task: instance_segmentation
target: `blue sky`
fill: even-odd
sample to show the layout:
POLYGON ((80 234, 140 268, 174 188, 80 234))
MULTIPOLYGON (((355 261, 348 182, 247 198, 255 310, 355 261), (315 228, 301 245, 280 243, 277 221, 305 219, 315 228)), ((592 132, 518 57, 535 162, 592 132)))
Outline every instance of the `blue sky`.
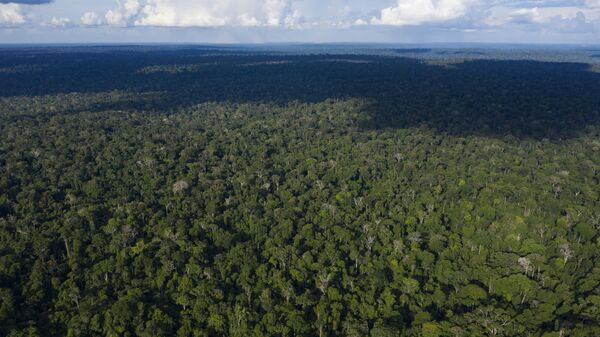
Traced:
POLYGON ((101 43, 154 42, 231 43, 306 42, 380 42, 403 43, 465 42, 511 43, 600 43, 600 0, 415 0, 53 0, 0 0, 0 43, 101 43))

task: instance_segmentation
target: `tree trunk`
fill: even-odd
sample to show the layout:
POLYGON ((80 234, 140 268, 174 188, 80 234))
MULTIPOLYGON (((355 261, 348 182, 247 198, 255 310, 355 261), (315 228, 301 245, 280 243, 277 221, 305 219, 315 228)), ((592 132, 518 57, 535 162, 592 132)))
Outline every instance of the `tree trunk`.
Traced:
POLYGON ((67 238, 63 238, 64 243, 66 250, 67 256, 70 260, 71 257, 68 243, 66 239, 67 238))

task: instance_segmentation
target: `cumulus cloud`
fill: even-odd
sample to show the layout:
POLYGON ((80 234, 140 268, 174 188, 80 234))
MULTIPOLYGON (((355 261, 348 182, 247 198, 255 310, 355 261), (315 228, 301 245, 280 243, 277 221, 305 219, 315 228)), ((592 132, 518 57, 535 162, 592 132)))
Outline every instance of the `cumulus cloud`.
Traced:
POLYGON ((80 19, 81 24, 87 26, 97 26, 102 24, 102 21, 96 12, 90 11, 85 13, 84 13, 80 19))
MULTIPOLYGON (((214 1, 197 1, 199 2, 180 0, 148 0, 141 12, 138 18, 134 23, 142 26, 223 26, 231 23, 231 18, 224 4, 214 1)), ((248 24, 256 21, 256 18, 247 13, 240 13, 240 17, 248 24)))
POLYGON ((113 10, 109 10, 105 15, 106 21, 109 25, 116 26, 127 26, 134 17, 137 16, 140 11, 141 7, 139 0, 117 0, 118 8, 113 10))
POLYGON ((382 9, 379 18, 374 18, 370 21, 374 24, 402 26, 407 25, 417 25, 434 22, 441 22, 456 19, 465 16, 471 7, 477 1, 473 0, 398 0, 395 6, 382 9))
POLYGON ((286 0, 266 0, 264 5, 266 14, 266 21, 268 25, 275 26, 280 26, 282 18, 282 13, 289 11, 290 3, 286 0))
POLYGON ((27 22, 21 8, 18 4, 0 4, 0 26, 10 26, 17 25, 27 22))
MULTIPOLYGON (((556 23, 561 20, 570 21, 586 21, 586 9, 578 7, 544 7, 522 8, 498 7, 491 8, 489 12, 489 16, 485 19, 485 23, 492 26, 501 26, 512 23, 517 24, 543 24, 552 22, 556 23)), ((587 12, 592 16, 593 12, 587 12)))
POLYGON ((53 17, 53 18, 46 22, 42 24, 44 26, 56 28, 63 28, 71 26, 71 20, 67 18, 61 17, 53 17))
POLYGON ((594 25, 589 22, 583 12, 579 11, 574 17, 570 17, 566 18, 558 16, 553 17, 547 24, 548 27, 552 27, 554 31, 566 33, 578 33, 593 32, 597 30, 594 25))
POLYGON ((303 19, 299 10, 293 8, 292 0, 141 0, 118 1, 118 7, 107 12, 105 16, 107 24, 115 26, 154 26, 177 27, 217 27, 230 25, 235 26, 270 26, 277 27, 282 26, 290 28, 299 27, 303 19))
POLYGON ((257 18, 246 13, 245 13, 238 16, 238 20, 241 26, 251 27, 255 27, 260 25, 260 23, 257 18))
POLYGON ((33 5, 54 2, 49 0, 0 0, 0 26, 17 26, 34 21, 46 27, 69 27, 77 25, 88 27, 104 26, 125 27, 151 26, 158 27, 254 27, 295 29, 308 28, 313 30, 322 29, 348 29, 361 26, 360 31, 377 31, 376 26, 382 25, 399 27, 413 26, 405 29, 412 31, 440 28, 447 30, 467 32, 531 31, 551 31, 569 33, 593 33, 600 28, 600 0, 367 0, 150 0, 104 0, 91 2, 83 15, 76 9, 70 12, 58 1, 53 4, 50 13, 61 16, 50 19, 51 15, 44 12, 47 8, 33 5))
POLYGON ((583 6, 559 6, 537 7, 523 7, 519 8, 505 7, 493 7, 488 11, 489 15, 483 20, 483 24, 500 29, 504 29, 511 27, 524 31, 538 31, 577 34, 588 33, 592 33, 597 31, 596 24, 600 16, 600 12, 597 8, 581 5, 583 6))

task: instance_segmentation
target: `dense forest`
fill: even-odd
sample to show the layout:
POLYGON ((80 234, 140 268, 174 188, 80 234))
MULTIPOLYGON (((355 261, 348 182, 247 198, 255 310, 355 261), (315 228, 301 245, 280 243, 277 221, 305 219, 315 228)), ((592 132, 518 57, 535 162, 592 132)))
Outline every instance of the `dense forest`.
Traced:
POLYGON ((600 336, 600 76, 598 64, 560 58, 565 52, 535 52, 543 58, 510 57, 509 52, 414 49, 364 52, 283 52, 230 47, 99 47, 0 48, 0 336, 428 336, 600 336))

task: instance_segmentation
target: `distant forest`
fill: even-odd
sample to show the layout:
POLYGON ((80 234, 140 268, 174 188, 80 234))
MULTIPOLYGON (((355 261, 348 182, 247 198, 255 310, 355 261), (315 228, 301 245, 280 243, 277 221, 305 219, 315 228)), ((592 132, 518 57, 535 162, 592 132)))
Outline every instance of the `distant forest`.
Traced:
POLYGON ((600 337, 600 61, 597 50, 544 50, 312 47, 277 48, 174 46, 54 47, 0 47, 0 336, 290 336, 321 337, 464 336, 600 337))

